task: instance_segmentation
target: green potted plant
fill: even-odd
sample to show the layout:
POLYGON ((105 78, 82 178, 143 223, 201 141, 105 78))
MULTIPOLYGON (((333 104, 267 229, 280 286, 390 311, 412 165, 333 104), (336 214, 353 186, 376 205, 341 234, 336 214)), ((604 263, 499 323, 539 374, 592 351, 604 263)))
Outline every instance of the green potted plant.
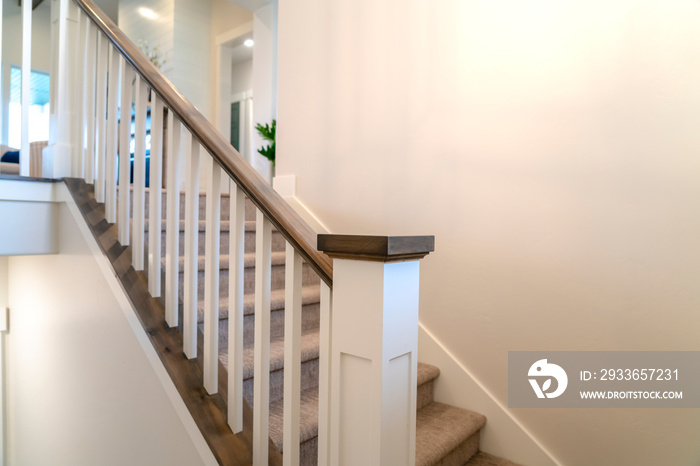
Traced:
POLYGON ((270 142, 271 143, 258 149, 258 152, 270 161, 274 174, 276 143, 275 145, 276 125, 276 121, 274 118, 269 126, 268 124, 263 125, 259 123, 255 127, 262 138, 270 142))

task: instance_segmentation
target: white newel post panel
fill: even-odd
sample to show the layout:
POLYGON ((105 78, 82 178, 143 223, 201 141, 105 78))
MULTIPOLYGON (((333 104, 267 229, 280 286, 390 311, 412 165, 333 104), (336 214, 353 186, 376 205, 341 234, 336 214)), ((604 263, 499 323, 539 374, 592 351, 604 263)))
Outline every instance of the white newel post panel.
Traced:
POLYGON ((331 348, 329 464, 334 465, 379 465, 413 466, 415 462, 416 394, 419 290, 419 260, 434 249, 434 237, 387 237, 332 235, 319 235, 318 248, 334 259, 332 305, 331 348))
POLYGON ((51 0, 52 56, 51 72, 52 80, 50 102, 51 100, 49 144, 43 151, 42 164, 43 177, 58 178, 71 176, 72 170, 72 148, 77 145, 77 141, 72 141, 75 135, 71 125, 76 120, 75 113, 75 93, 82 89, 82 83, 76 77, 76 46, 78 26, 78 7, 72 0, 51 0))

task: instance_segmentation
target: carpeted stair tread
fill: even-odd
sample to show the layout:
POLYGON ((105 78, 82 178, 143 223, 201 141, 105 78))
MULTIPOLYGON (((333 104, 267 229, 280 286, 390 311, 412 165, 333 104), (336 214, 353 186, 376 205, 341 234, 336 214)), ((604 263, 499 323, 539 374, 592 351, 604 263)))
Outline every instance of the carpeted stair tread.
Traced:
MULTIPOLYGON (((271 262, 272 266, 285 265, 286 251, 273 251, 271 254, 271 262)), ((255 252, 244 253, 244 267, 249 268, 255 267, 255 252)), ((229 270, 229 254, 219 255, 220 261, 219 270, 229 270)), ((205 272, 205 255, 199 255, 197 260, 198 272, 205 272)), ((184 273, 184 263, 185 259, 184 256, 179 256, 178 261, 178 273, 184 273)), ((161 264, 165 269, 166 259, 162 257, 161 264)))
POLYGON ((471 458, 464 466, 521 466, 521 465, 502 458, 497 457, 484 452, 479 452, 471 458))
MULTIPOLYGON (((319 352, 319 335, 318 330, 313 330, 302 335, 301 348, 301 363, 318 358, 319 352)), ((284 340, 278 339, 270 342, 270 373, 284 368, 284 340)), ((243 379, 246 380, 252 378, 254 374, 254 346, 251 344, 244 347, 243 366, 243 379)))
MULTIPOLYGON (((300 425, 300 444, 317 437, 318 433, 318 386, 301 392, 300 425)), ((282 451, 283 443, 283 409, 284 401, 280 400, 270 404, 269 420, 270 432, 270 437, 279 450, 282 451)))
POLYGON ((486 419, 483 415, 470 411, 441 403, 434 402, 418 411, 416 425, 416 466, 429 466, 436 463, 451 452, 471 436, 476 433, 484 426, 486 419))
MULTIPOLYGON (((320 303, 320 285, 307 285, 302 288, 302 305, 320 303)), ((279 311, 285 308, 285 289, 271 290, 271 311, 279 311)), ((229 297, 219 297, 219 316, 220 320, 228 319, 229 309, 229 297)), ((254 315, 254 293, 249 293, 244 296, 244 315, 254 315)), ((204 301, 204 296, 200 296, 197 306, 199 323, 203 323, 204 301)))
POLYGON ((432 380, 438 377, 440 373, 440 371, 438 367, 429 364, 418 362, 417 367, 417 387, 432 380))

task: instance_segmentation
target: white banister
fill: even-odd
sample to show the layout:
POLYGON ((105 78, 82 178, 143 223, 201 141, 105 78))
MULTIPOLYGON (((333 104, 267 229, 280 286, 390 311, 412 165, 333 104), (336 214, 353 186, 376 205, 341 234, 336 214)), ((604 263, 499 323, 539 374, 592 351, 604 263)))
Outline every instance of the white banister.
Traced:
POLYGON ((32 37, 32 0, 22 2, 22 56, 21 79, 21 137, 20 160, 20 176, 30 176, 30 157, 29 134, 29 110, 31 98, 31 59, 32 37))
POLYGON ((322 281, 320 287, 320 313, 319 336, 319 384, 318 427, 318 465, 323 466, 330 465, 330 402, 331 358, 331 339, 332 315, 332 290, 326 283, 322 281))
POLYGON ((145 195, 146 173, 146 128, 148 87, 146 82, 142 79, 140 75, 136 74, 136 80, 134 86, 135 115, 134 132, 134 169, 133 196, 132 261, 134 269, 141 272, 144 268, 144 247, 145 195))
POLYGON ((97 33, 97 56, 96 101, 96 157, 95 200, 100 203, 105 203, 105 181, 106 119, 107 79, 107 74, 109 47, 109 41, 99 30, 97 33))
POLYGON ((219 286, 220 264, 219 256, 220 250, 221 182, 222 171, 219 165, 212 158, 210 165, 208 179, 206 202, 205 286, 204 317, 204 386, 208 394, 218 393, 218 365, 219 343, 219 286))
POLYGON ((351 464, 413 466, 415 462, 418 320, 419 294, 419 259, 434 249, 434 237, 384 237, 319 235, 318 248, 333 258, 334 281, 331 330, 330 441, 330 464, 351 464))
POLYGON ((243 426, 243 357, 244 347, 243 343, 244 333, 244 263, 245 241, 245 196, 243 191, 230 179, 230 221, 229 254, 229 297, 228 350, 229 361, 228 370, 228 423, 234 433, 241 433, 243 426))
POLYGON ((106 182, 105 205, 105 213, 106 221, 110 223, 115 223, 117 218, 117 187, 118 121, 118 101, 120 90, 120 65, 121 61, 119 52, 112 45, 108 45, 109 53, 108 66, 108 89, 106 137, 106 155, 105 172, 106 182))
POLYGON ((181 130, 182 124, 174 115, 173 111, 168 111, 166 155, 165 151, 163 156, 167 166, 166 232, 166 266, 165 315, 167 324, 171 327, 176 327, 179 321, 178 310, 178 275, 180 194, 179 190, 180 182, 179 158, 181 130))
POLYGON ((118 239, 122 246, 130 246, 130 183, 131 165, 130 150, 131 128, 132 86, 132 82, 134 78, 134 72, 130 65, 122 58, 121 102, 120 111, 119 138, 119 201, 118 205, 119 215, 117 224, 118 228, 118 239))
POLYGON ((285 278, 285 320, 284 343, 284 378, 283 453, 283 466, 298 466, 300 459, 300 428, 301 346, 302 316, 302 256, 287 242, 286 247, 285 278))
POLYGON ((160 297, 161 291, 161 245, 162 226, 161 222, 162 212, 162 175, 163 137, 163 102, 153 90, 151 96, 151 136, 149 206, 149 249, 148 276, 149 292, 152 297, 160 297))
POLYGON ((195 358, 197 354, 197 313, 198 291, 198 246, 199 224, 199 188, 200 166, 200 146, 196 139, 192 136, 190 144, 184 143, 186 167, 185 208, 185 240, 184 263, 184 272, 183 331, 183 351, 187 358, 195 358))
POLYGON ((94 183, 95 167, 95 90, 96 68, 96 28, 88 16, 84 14, 87 28, 86 34, 85 53, 85 80, 83 84, 85 92, 84 99, 85 139, 84 153, 85 169, 85 179, 86 183, 90 184, 94 183))
POLYGON ((269 413, 270 355, 271 264, 271 223, 260 210, 256 210, 255 299, 254 362, 254 413, 253 434, 253 464, 258 465, 268 464, 269 413))

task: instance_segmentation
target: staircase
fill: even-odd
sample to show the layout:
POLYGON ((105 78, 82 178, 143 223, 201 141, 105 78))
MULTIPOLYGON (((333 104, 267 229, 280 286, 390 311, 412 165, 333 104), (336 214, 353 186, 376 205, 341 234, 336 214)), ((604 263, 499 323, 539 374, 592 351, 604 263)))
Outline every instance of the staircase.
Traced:
MULTIPOLYGON (((434 381, 439 375, 439 368, 418 362, 416 466, 449 465, 514 466, 514 463, 479 451, 480 431, 487 419, 480 414, 434 401, 433 393, 434 381)), ((300 465, 317 465, 319 347, 319 304, 320 296, 319 277, 304 263, 302 305, 302 347, 300 465)), ((285 242, 279 233, 273 230, 270 371, 270 438, 282 454, 283 434, 284 312, 284 288, 285 242)), ((253 405, 253 363, 255 252, 255 209, 252 203, 246 200, 244 348, 244 397, 249 405, 253 405)), ((229 196, 223 193, 221 205, 221 259, 219 276, 220 284, 220 346, 219 357, 224 366, 228 367, 227 343, 228 339, 228 294, 229 196)), ((199 210, 198 317, 201 332, 203 330, 204 263, 206 199, 204 194, 200 194, 199 210)), ((184 263, 184 193, 181 193, 180 252, 180 301, 183 301, 184 263)), ((164 264, 166 237, 163 227, 161 256, 164 264)), ((149 226, 146 221, 145 228, 148 236, 149 226)), ((163 204, 167 194, 163 191, 163 204)))

